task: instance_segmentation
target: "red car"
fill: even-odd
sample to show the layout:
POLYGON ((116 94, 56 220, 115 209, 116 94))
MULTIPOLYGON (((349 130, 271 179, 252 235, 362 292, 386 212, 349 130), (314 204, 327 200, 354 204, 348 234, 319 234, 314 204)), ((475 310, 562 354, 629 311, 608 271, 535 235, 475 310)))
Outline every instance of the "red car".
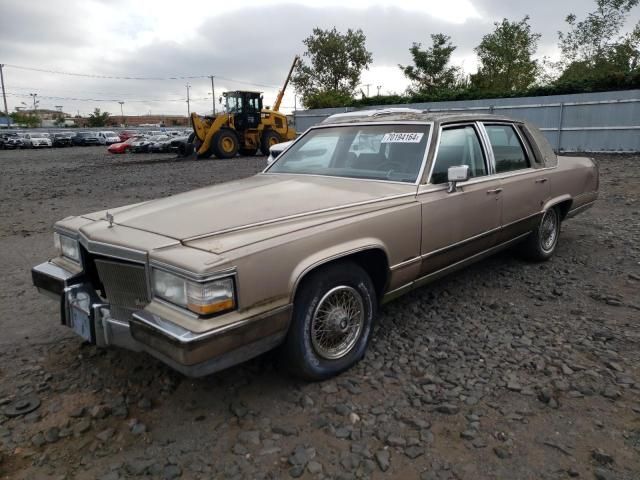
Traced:
POLYGON ((118 143, 113 144, 108 147, 108 152, 115 154, 120 154, 124 153, 132 147, 132 143, 142 137, 138 136, 130 136, 126 141, 118 143))
POLYGON ((123 131, 118 134, 118 135, 123 142, 127 140, 132 137, 135 137, 139 135, 139 132, 138 132, 134 130, 123 130, 123 131))

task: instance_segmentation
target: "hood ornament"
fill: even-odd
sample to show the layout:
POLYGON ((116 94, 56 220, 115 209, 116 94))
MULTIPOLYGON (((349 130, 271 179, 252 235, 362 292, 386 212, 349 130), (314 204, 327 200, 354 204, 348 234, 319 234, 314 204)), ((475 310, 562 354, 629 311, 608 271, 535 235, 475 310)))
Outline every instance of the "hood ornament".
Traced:
POLYGON ((109 228, 113 228, 114 216, 108 212, 106 214, 106 219, 109 223, 109 228))

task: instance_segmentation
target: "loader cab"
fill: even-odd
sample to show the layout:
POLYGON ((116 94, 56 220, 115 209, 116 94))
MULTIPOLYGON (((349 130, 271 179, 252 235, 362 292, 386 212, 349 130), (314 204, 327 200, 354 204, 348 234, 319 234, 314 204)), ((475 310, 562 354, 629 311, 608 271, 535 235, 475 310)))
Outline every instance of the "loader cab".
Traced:
POLYGON ((243 91, 224 92, 226 111, 234 116, 234 122, 236 130, 242 130, 258 128, 261 121, 262 101, 262 96, 261 92, 243 91))

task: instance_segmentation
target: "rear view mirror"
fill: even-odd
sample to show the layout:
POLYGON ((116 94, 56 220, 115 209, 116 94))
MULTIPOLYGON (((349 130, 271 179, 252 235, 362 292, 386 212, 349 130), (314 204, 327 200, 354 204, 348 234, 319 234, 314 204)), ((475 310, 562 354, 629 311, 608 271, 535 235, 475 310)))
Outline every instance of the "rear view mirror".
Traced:
POLYGON ((460 166, 456 166, 448 168, 448 179, 449 185, 448 192, 452 193, 456 191, 456 184, 459 182, 465 182, 470 178, 469 169, 469 165, 464 165, 460 166))

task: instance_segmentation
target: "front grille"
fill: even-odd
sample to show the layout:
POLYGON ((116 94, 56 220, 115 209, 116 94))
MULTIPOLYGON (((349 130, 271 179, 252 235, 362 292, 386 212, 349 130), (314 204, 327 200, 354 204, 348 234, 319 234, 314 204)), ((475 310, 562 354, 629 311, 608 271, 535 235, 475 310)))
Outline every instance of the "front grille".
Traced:
POLYGON ((119 261, 100 259, 94 259, 99 279, 104 288, 104 292, 111 307, 111 316, 117 320, 128 321, 132 313, 145 307, 150 301, 150 296, 148 291, 144 266, 119 261))

